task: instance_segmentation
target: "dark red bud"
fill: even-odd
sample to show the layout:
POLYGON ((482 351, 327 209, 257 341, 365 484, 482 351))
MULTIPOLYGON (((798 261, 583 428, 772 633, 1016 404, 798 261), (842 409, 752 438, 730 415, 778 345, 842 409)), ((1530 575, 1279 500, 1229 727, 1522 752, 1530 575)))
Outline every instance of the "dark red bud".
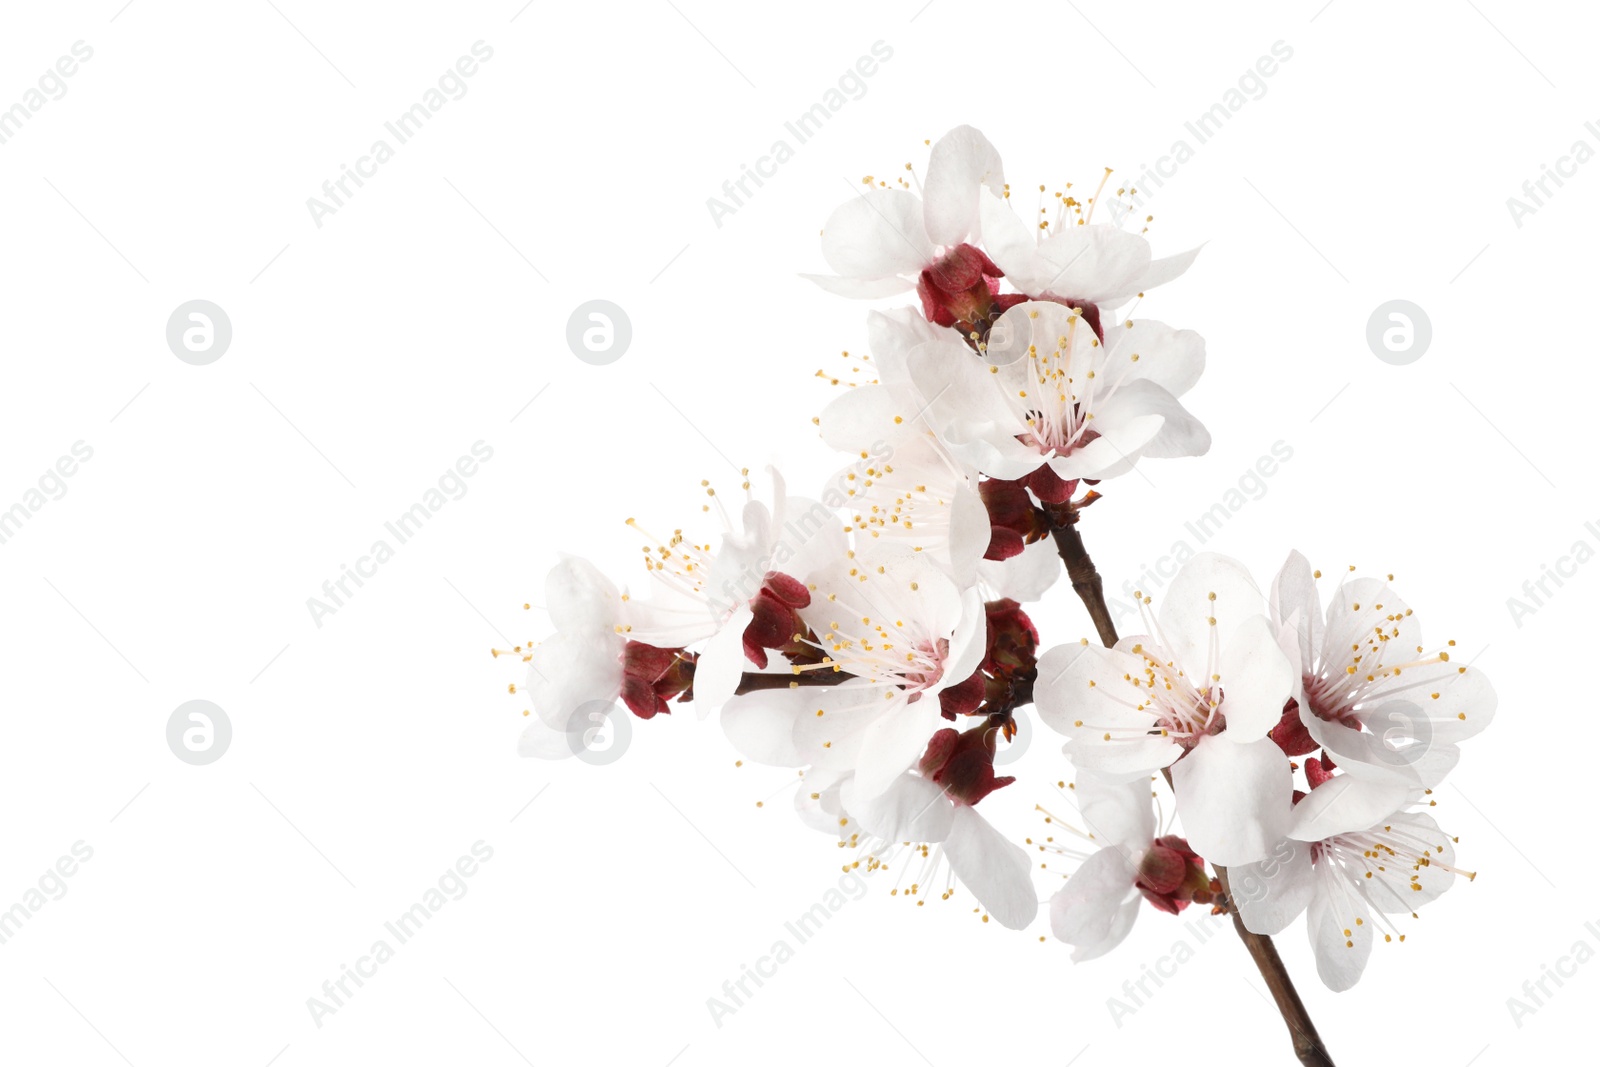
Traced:
POLYGON ((957 715, 973 714, 982 705, 986 690, 987 680, 981 671, 977 671, 959 684, 945 688, 939 694, 941 712, 946 719, 953 719, 957 715))
POLYGON ((766 577, 764 589, 769 590, 783 603, 794 608, 802 608, 810 605, 811 595, 805 584, 788 575, 777 572, 770 572, 766 577))
POLYGON ((979 483, 979 492, 988 513, 991 526, 991 541, 984 558, 996 560, 1010 558, 1020 553, 1024 545, 1040 539, 1049 532, 1048 521, 1030 498, 1024 481, 1015 480, 987 479, 979 483))
POLYGON ((995 297, 1002 272, 982 251, 968 244, 962 244, 950 249, 920 274, 917 288, 925 316, 936 325, 959 328, 965 335, 974 332, 985 334, 992 316, 995 297))
POLYGON ((990 543, 984 554, 985 559, 999 561, 1009 559, 1019 555, 1025 550, 1026 543, 1021 535, 1007 528, 992 526, 990 543))
POLYGON ((986 650, 981 669, 992 676, 1008 676, 1015 673, 1031 671, 1035 665, 1039 633, 1031 620, 1016 601, 1008 598, 985 603, 986 623, 986 650))
POLYGON ((1049 504, 1059 504, 1068 501, 1076 490, 1078 483, 1076 479, 1063 480, 1047 465, 1042 465, 1023 479, 1027 486, 1041 502, 1049 504))
POLYGON ((1153 846, 1147 851, 1140 864, 1137 879, 1139 886, 1159 894, 1170 894, 1183 883, 1189 864, 1188 859, 1177 850, 1159 844, 1153 846))
POLYGON ((1280 723, 1270 731, 1269 735, 1285 754, 1291 758, 1305 755, 1316 750, 1318 744, 1312 736, 1301 719, 1299 705, 1293 697, 1286 701, 1280 723))
POLYGON ((630 640, 625 646, 622 657, 623 675, 620 694, 627 707, 638 717, 646 719, 671 711, 666 702, 672 698, 691 699, 695 658, 681 649, 665 649, 630 640))
POLYGON ((1191 903, 1211 904, 1221 887, 1206 874, 1203 859, 1194 852, 1185 839, 1171 834, 1156 840, 1142 858, 1134 883, 1148 902, 1160 910, 1172 914, 1178 914, 1191 903))
POLYGON ((1305 768, 1307 780, 1313 790, 1333 777, 1334 764, 1331 758, 1325 752, 1319 761, 1315 756, 1305 761, 1305 768))
POLYGON ((785 574, 772 571, 766 575, 762 587, 750 602, 753 616, 742 637, 743 648, 747 659, 761 670, 768 666, 767 649, 785 649, 793 643, 795 634, 806 631, 797 610, 810 604, 810 592, 804 584, 785 574))
POLYGON ((974 806, 992 791, 1014 782, 1014 776, 995 777, 993 763, 996 747, 995 735, 1003 726, 995 722, 996 716, 962 733, 948 727, 938 731, 931 740, 919 766, 923 775, 942 787, 954 801, 974 806))

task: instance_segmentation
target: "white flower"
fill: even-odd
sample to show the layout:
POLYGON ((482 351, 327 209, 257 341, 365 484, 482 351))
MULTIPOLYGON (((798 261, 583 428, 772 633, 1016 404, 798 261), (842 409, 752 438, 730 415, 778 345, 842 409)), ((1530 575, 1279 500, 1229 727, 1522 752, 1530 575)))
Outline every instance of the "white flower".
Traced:
POLYGON ((949 863, 950 870, 1000 924, 1010 929, 1024 929, 1037 915, 1038 899, 1031 875, 1032 866, 1025 851, 998 832, 974 807, 951 798, 946 791, 922 776, 906 772, 877 797, 863 798, 853 778, 843 781, 840 791, 841 830, 847 841, 873 860, 871 866, 890 865, 901 852, 916 869, 905 891, 920 896, 926 886, 938 884, 941 860, 949 863))
POLYGON ((1259 860, 1284 833, 1290 813, 1292 786, 1288 759, 1267 734, 1278 722, 1294 683, 1293 665, 1279 648, 1260 593, 1241 563, 1206 552, 1187 562, 1171 584, 1150 635, 1125 638, 1112 650, 1081 644, 1054 647, 1041 656, 1034 700, 1042 719, 1069 738, 1065 750, 1076 766, 1113 778, 1132 779, 1171 766, 1180 820, 1189 843, 1205 859, 1227 866, 1259 860))
POLYGON ((869 341, 879 380, 850 389, 831 403, 818 421, 826 442, 841 450, 857 452, 913 421, 932 429, 951 456, 988 476, 1014 481, 1046 466, 1060 479, 1105 478, 1128 472, 1139 457, 1166 458, 1203 454, 1210 447, 1209 433, 1176 399, 1194 386, 1205 366, 1204 341, 1197 334, 1148 320, 1134 320, 1112 327, 1104 344, 1078 310, 1049 302, 1026 302, 1004 313, 993 327, 981 356, 955 331, 935 328, 909 310, 869 315, 869 341))
MULTIPOLYGON (((992 477, 1017 480, 1046 465, 1062 481, 1126 474, 1140 457, 1165 458, 1205 454, 1211 444, 1208 432, 1177 400, 1197 381, 1204 367, 1204 343, 1198 334, 1144 319, 1110 327, 1104 344, 1079 310, 1051 302, 1025 302, 1006 311, 990 331, 981 359, 952 331, 905 354, 904 361, 916 393, 925 399, 928 422, 957 457, 992 477)), ((879 359, 880 375, 889 374, 885 362, 879 359)))
POLYGON ((548 573, 545 589, 546 607, 557 629, 556 635, 532 648, 526 657, 530 666, 523 687, 534 712, 519 741, 519 754, 557 760, 574 754, 582 748, 576 740, 589 725, 584 710, 591 704, 611 705, 621 694, 623 678, 623 655, 635 609, 628 599, 587 560, 567 556, 548 573))
POLYGON ((588 561, 568 556, 547 577, 545 599, 556 633, 527 652, 529 670, 524 686, 534 716, 519 741, 520 753, 554 760, 577 753, 600 708, 621 698, 636 715, 647 718, 667 710, 667 701, 692 689, 700 717, 732 696, 753 656, 765 667, 763 637, 781 631, 780 644, 789 642, 796 623, 795 607, 809 598, 802 579, 845 551, 845 537, 837 516, 819 503, 787 495, 783 480, 774 470, 772 507, 748 498, 736 526, 709 485, 705 489, 724 522, 721 546, 695 544, 678 531, 644 550, 654 595, 640 600, 620 590, 588 561))
POLYGON ((929 402, 913 382, 907 362, 909 355, 924 345, 938 346, 951 342, 955 335, 949 330, 933 325, 910 307, 883 312, 873 311, 867 317, 867 336, 871 359, 862 361, 876 370, 877 377, 868 381, 848 383, 848 387, 828 404, 816 421, 823 441, 836 450, 866 459, 887 444, 893 449, 930 429, 925 417, 929 402))
MULTIPOLYGON (((858 543, 869 545, 874 554, 910 553, 923 555, 935 561, 961 588, 972 585, 991 538, 990 516, 977 490, 977 474, 962 465, 928 432, 903 433, 884 458, 858 461, 833 480, 847 488, 848 506, 846 525, 858 543)), ((887 399, 884 390, 874 389, 868 394, 887 399)), ((883 420, 892 426, 894 415, 883 420)))
POLYGON ((1283 646, 1297 659, 1299 716, 1310 737, 1306 751, 1320 744, 1349 775, 1430 788, 1438 784, 1459 759, 1459 742, 1478 734, 1491 723, 1497 703, 1493 688, 1480 670, 1453 662, 1449 647, 1427 651, 1414 612, 1383 580, 1351 577, 1341 583, 1323 615, 1313 573, 1304 556, 1293 551, 1272 585, 1271 606, 1283 646))
MULTIPOLYGON (((1087 771, 1079 771, 1073 791, 1089 839, 1101 846, 1086 858, 1051 900, 1051 928, 1057 938, 1074 946, 1073 961, 1082 962, 1106 954, 1126 937, 1137 917, 1142 899, 1168 914, 1178 914, 1191 903, 1211 904, 1215 888, 1200 859, 1181 837, 1157 835, 1149 778, 1113 782, 1087 771)), ((1075 856, 1079 853, 1051 838, 1039 851, 1075 856)), ((1053 815, 1048 822, 1054 827, 1072 829, 1053 815)))
POLYGON ((1116 217, 1095 222, 1106 183, 1104 178, 1086 213, 1075 199, 1059 193, 1055 219, 1030 224, 1019 218, 1010 205, 1010 193, 1004 198, 988 195, 980 196, 980 215, 985 252, 1002 269, 1012 286, 1034 298, 1055 297, 1074 302, 1116 308, 1149 289, 1178 277, 1192 264, 1200 249, 1153 261, 1150 247, 1143 235, 1123 229, 1120 223, 1129 218, 1129 208, 1118 200, 1106 206, 1116 217))
MULTIPOLYGON (((1002 925, 1019 928, 1031 921, 1038 907, 1026 856, 971 809, 991 788, 1006 783, 993 778, 994 731, 983 717, 965 739, 978 742, 977 764, 987 752, 988 766, 974 766, 972 744, 963 746, 944 720, 945 696, 977 674, 985 649, 985 612, 975 589, 962 590, 927 558, 912 555, 857 553, 812 578, 810 605, 800 610, 816 662, 793 665, 795 686, 749 692, 727 701, 720 716, 725 733, 741 755, 758 762, 803 769, 796 807, 809 825, 838 832, 843 845, 856 848, 872 869, 901 855, 918 867, 909 891, 933 882, 943 861, 1002 925), (969 758, 953 765, 951 757, 960 751, 969 758)), ((961 689, 963 712, 974 710, 979 699, 961 689)))
POLYGON ((823 719, 846 712, 856 698, 825 688, 804 690, 803 704, 795 704, 794 690, 758 692, 740 696, 724 707, 721 720, 732 743, 749 759, 777 766, 806 768, 794 799, 797 812, 808 826, 837 835, 840 847, 856 850, 848 869, 866 864, 869 871, 899 865, 896 892, 919 898, 931 895, 928 888, 942 884, 941 898, 952 896, 949 874, 960 880, 992 917, 1008 928, 1022 929, 1036 916, 1038 901, 1026 852, 995 830, 972 806, 956 797, 953 789, 909 770, 895 776, 886 788, 863 789, 853 769, 853 745, 819 749, 817 739, 829 731, 810 709, 825 709, 823 719))
MULTIPOLYGON (((844 555, 846 539, 837 515, 817 501, 788 494, 782 475, 772 469, 773 500, 770 507, 748 497, 736 526, 709 485, 706 490, 723 519, 724 533, 718 548, 689 542, 680 530, 646 548, 646 567, 656 587, 646 619, 633 621, 637 640, 684 646, 704 643, 694 672, 694 700, 701 718, 732 696, 748 666, 766 667, 766 658, 761 638, 777 632, 785 644, 793 631, 793 607, 807 598, 803 585, 811 574, 844 555)), ((645 532, 632 518, 628 525, 645 532)))
POLYGON ((791 667, 794 674, 824 672, 851 676, 833 686, 809 685, 736 697, 724 706, 724 726, 734 744, 753 758, 795 746, 795 764, 854 773, 856 795, 867 800, 883 793, 923 755, 934 733, 943 725, 941 692, 968 680, 978 669, 985 651, 985 612, 975 589, 961 590, 930 561, 916 557, 891 557, 878 561, 860 556, 843 560, 815 576, 810 584, 811 602, 798 613, 814 635, 817 663, 791 667))
MULTIPOLYGON (((1051 929, 1056 938, 1074 946, 1072 960, 1082 962, 1103 956, 1124 940, 1138 917, 1142 896, 1134 884, 1141 859, 1154 840, 1156 824, 1149 779, 1142 777, 1116 783, 1088 772, 1080 771, 1074 784, 1074 792, 1089 838, 1100 845, 1068 878, 1065 886, 1053 895, 1050 902, 1051 929)), ((1071 854, 1067 848, 1040 846, 1040 850, 1071 854)), ((1052 816, 1050 825, 1066 828, 1067 824, 1052 816)))
POLYGON ((946 252, 978 236, 980 187, 1001 188, 1004 180, 999 155, 979 131, 966 125, 951 130, 933 146, 921 197, 906 188, 870 188, 839 207, 827 221, 822 234, 822 253, 837 276, 805 275, 829 292, 856 298, 878 298, 912 289, 922 272, 934 266, 946 252))
POLYGON ((1296 806, 1290 833, 1264 861, 1235 866, 1228 872, 1233 901, 1246 927, 1258 934, 1277 935, 1304 912, 1320 978, 1331 990, 1342 991, 1357 983, 1367 963, 1376 932, 1387 942, 1406 940, 1392 917, 1409 915, 1447 890, 1457 875, 1476 876, 1455 867, 1453 842, 1427 814, 1408 811, 1413 798, 1396 785, 1339 774, 1317 786, 1296 806))

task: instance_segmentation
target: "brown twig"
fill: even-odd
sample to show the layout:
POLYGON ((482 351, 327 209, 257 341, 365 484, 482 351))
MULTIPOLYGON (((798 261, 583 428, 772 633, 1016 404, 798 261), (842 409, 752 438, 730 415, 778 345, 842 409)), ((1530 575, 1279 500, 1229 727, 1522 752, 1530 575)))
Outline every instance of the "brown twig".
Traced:
POLYGON ((822 671, 809 671, 798 674, 790 673, 760 673, 748 672, 744 673, 735 695, 742 695, 752 692, 802 687, 831 686, 839 684, 851 676, 841 671, 826 670, 822 671))
MULTIPOLYGON (((1254 961, 1290 1033, 1297 1058, 1304 1067, 1335 1067, 1270 937, 1249 932, 1232 900, 1227 871, 1222 865, 1211 864, 1227 899, 1235 930, 1254 961)), ((1077 530, 1078 511, 1069 503, 1064 510, 1052 514, 1051 532, 1074 588, 1091 616, 1103 645, 1111 648, 1118 641, 1115 625, 1104 597, 1102 581, 1077 530)), ((1170 788, 1171 776, 1168 769, 1165 773, 1170 788)))
POLYGON ((1064 512, 1052 516, 1051 532, 1074 589, 1088 610, 1095 625, 1100 639, 1106 647, 1112 647, 1118 639, 1114 622, 1110 615, 1103 593, 1102 581, 1089 556, 1077 528, 1078 510, 1069 504, 1064 512))
POLYGON ((1252 932, 1247 929, 1237 908, 1233 907, 1227 869, 1213 863, 1213 869, 1225 893, 1229 895, 1229 909, 1236 932, 1254 961, 1281 1015, 1289 1029, 1297 1058, 1306 1067, 1335 1067, 1270 937, 1252 932))

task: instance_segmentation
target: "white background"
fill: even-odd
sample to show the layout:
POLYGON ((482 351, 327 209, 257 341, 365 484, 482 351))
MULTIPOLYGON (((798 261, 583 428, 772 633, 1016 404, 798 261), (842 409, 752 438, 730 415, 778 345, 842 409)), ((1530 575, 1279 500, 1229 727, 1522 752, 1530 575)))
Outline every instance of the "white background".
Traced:
MULTIPOLYGON (((1476 883, 1457 885, 1340 996, 1319 986, 1299 927, 1278 942, 1339 1063, 1547 1061, 1589 1034, 1600 966, 1585 967, 1518 1029, 1505 1003, 1600 921, 1586 767, 1597 565, 1584 567, 1519 626, 1505 602, 1594 531, 1592 288, 1599 163, 1584 168, 1518 228, 1505 201, 1582 138, 1597 148, 1592 15, 1571 4, 1322 2, 1213 4, 711 3, 347 3, 100 0, 72 5, 7 4, 0 39, 0 108, 12 105, 79 39, 94 55, 0 151, 5 384, 0 396, 0 509, 15 504, 80 439, 94 455, 0 550, 7 730, 0 765, 0 909, 17 902, 80 839, 94 854, 0 951, 0 1058, 9 1063, 136 1064, 931 1062, 1290 1062, 1287 1039, 1243 950, 1225 929, 1120 1028, 1105 999, 1192 932, 1151 910, 1110 958, 1074 967, 1064 945, 978 923, 965 902, 914 909, 875 882, 719 1029, 705 1006, 836 881, 841 853, 790 815, 788 772, 742 767, 712 720, 635 723, 629 750, 609 767, 518 759, 518 668, 487 649, 542 636, 542 574, 567 549, 633 579, 639 544, 622 520, 702 531, 700 478, 734 490, 733 465, 779 463, 802 490, 833 468, 809 421, 833 393, 811 375, 862 344, 865 306, 826 296, 795 275, 821 269, 817 230, 860 179, 926 163, 924 140, 969 121, 995 141, 1017 190, 1151 164, 1281 39, 1294 54, 1150 202, 1157 255, 1209 242, 1195 267, 1141 310, 1207 336, 1210 366, 1187 402, 1216 438, 1206 458, 1146 463, 1091 512, 1084 533, 1111 588, 1154 561, 1280 439, 1294 456, 1207 546, 1244 558, 1264 583, 1293 546, 1324 568, 1393 572, 1432 642, 1450 638, 1495 680, 1501 711, 1437 799, 1476 883), (466 88, 319 229, 305 205, 480 39, 495 50, 466 88), (306 1004, 480 839, 494 850, 467 888, 319 1028, 306 1004), (306 605, 480 439, 494 458, 338 612, 315 625, 306 605), (794 158, 718 228, 705 205, 880 40, 894 55, 794 158), (1409 367, 1380 363, 1364 342, 1368 314, 1393 297, 1415 301, 1432 317, 1432 347, 1409 367), (199 297, 223 306, 235 332, 224 358, 200 368, 175 359, 163 334, 173 308, 199 297), (565 345, 568 314, 594 297, 626 308, 634 341, 614 365, 586 366, 565 345), (220 762, 193 768, 167 750, 168 715, 196 697, 224 707, 235 736, 220 762)), ((1042 737, 988 812, 1020 840, 1067 767, 1042 737)), ((1036 613, 1050 644, 1092 633, 1066 587, 1036 613)))

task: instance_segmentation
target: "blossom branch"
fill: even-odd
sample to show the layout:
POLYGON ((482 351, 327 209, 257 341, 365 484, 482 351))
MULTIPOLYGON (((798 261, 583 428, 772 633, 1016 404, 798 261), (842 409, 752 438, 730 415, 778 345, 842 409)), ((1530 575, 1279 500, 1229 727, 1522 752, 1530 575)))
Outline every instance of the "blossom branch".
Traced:
MULTIPOLYGON (((1237 908, 1233 906, 1226 867, 1213 863, 1212 867, 1221 886, 1236 932, 1254 961, 1290 1033, 1297 1058, 1304 1067, 1335 1067, 1270 937, 1248 931, 1237 908)), ((1064 510, 1052 513, 1051 532, 1074 588, 1093 620, 1102 643, 1109 648, 1116 644, 1118 637, 1103 591, 1103 583, 1077 529, 1078 509, 1069 503, 1064 510)), ((1169 767, 1163 771, 1170 789, 1173 783, 1169 767)))
POLYGON ((1232 906, 1228 872, 1224 866, 1213 864, 1213 870, 1229 899, 1229 909, 1236 932, 1254 961, 1290 1032, 1297 1057, 1305 1067, 1335 1067, 1270 937, 1253 933, 1247 929, 1237 908, 1232 906))

